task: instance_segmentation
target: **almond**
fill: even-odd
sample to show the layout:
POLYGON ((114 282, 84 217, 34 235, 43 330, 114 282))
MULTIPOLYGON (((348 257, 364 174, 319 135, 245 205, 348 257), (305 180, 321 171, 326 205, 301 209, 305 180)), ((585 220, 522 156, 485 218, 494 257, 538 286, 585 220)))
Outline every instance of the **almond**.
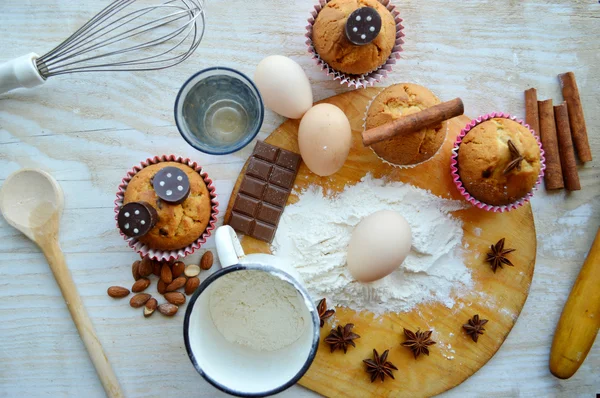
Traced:
POLYGON ((147 256, 145 256, 142 260, 139 267, 139 273, 142 277, 146 277, 153 273, 153 263, 151 259, 147 256))
POLYGON ((143 306, 151 297, 151 295, 146 293, 139 293, 135 295, 130 299, 130 306, 134 308, 139 308, 143 306))
POLYGON ((173 277, 171 269, 168 263, 163 263, 161 268, 160 277, 163 282, 167 285, 168 285, 173 281, 173 277))
POLYGON ((158 311, 162 314, 166 316, 173 316, 177 313, 178 309, 178 306, 168 303, 164 303, 158 306, 158 311))
POLYGON ((187 266, 184 272, 185 276, 189 277, 190 278, 198 276, 200 272, 200 267, 197 265, 191 265, 187 266))
POLYGON ((152 315, 156 309, 158 305, 156 298, 152 298, 146 302, 143 313, 144 313, 144 317, 148 317, 152 315))
POLYGON ((161 280, 159 280, 157 284, 157 289, 158 293, 163 294, 167 293, 166 292, 166 289, 167 285, 161 280))
POLYGON ((198 277, 193 277, 188 279, 185 285, 185 292, 188 296, 189 295, 193 294, 198 287, 200 283, 200 281, 198 277))
POLYGON ((110 297, 115 298, 122 298, 127 296, 130 292, 129 290, 123 287, 119 286, 112 286, 107 289, 107 293, 110 297))
POLYGON ((182 293, 178 292, 169 292, 164 295, 165 299, 170 303, 179 306, 183 305, 186 301, 186 298, 182 293))
POLYGON ((167 292, 171 292, 179 289, 185 285, 187 280, 185 276, 180 276, 172 281, 171 283, 167 285, 166 290, 167 292))
POLYGON ((149 279, 145 278, 139 278, 133 285, 131 290, 135 293, 138 293, 143 291, 150 286, 151 282, 149 279))
POLYGON ((153 274, 159 277, 161 276, 160 271, 161 273, 161 269, 162 263, 158 261, 153 261, 153 274))
POLYGON ((173 278, 176 278, 180 276, 184 273, 185 268, 185 264, 179 260, 172 265, 172 272, 173 278))
POLYGON ((141 276, 139 272, 139 267, 141 263, 141 261, 137 260, 132 265, 132 273, 134 280, 136 280, 140 279, 141 276))
POLYGON ((207 270, 211 268, 213 264, 214 259, 213 258, 213 253, 210 251, 206 251, 203 255, 200 262, 200 268, 203 270, 207 270))

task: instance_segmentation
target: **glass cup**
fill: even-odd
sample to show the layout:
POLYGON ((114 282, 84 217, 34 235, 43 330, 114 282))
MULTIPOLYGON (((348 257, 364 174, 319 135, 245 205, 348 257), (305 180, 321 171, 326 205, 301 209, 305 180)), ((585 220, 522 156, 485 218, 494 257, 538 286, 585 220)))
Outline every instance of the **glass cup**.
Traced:
POLYGON ((241 149, 251 142, 257 135, 262 125, 264 116, 264 108, 261 96, 254 83, 245 75, 232 69, 224 67, 213 67, 199 72, 190 77, 184 84, 177 95, 174 112, 176 124, 181 135, 191 146, 204 153, 216 155, 223 155, 232 153, 241 149))

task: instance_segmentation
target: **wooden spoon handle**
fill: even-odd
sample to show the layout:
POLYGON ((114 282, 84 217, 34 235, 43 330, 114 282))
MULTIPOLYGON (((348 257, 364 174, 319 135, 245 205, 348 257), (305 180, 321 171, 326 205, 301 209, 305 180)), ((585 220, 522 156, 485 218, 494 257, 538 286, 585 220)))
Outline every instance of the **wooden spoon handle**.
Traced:
POLYGON ((92 361, 108 398, 121 398, 123 395, 117 378, 112 369, 110 364, 96 335, 95 331, 78 292, 65 261, 62 251, 56 239, 50 239, 43 245, 42 249, 58 284, 76 327, 92 361))
POLYGON ((550 357, 550 370, 553 375, 562 379, 570 378, 578 369, 585 359, 594 342, 596 336, 600 327, 600 229, 599 229, 592 246, 565 305, 554 336, 550 357))

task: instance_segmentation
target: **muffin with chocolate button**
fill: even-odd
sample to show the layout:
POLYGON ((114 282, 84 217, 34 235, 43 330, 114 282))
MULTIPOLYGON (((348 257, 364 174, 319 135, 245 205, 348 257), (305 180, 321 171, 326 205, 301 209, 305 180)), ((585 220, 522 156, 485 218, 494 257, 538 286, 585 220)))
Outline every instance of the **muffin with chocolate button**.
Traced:
POLYGON ((191 253, 203 243, 210 234, 216 221, 216 196, 210 180, 195 163, 171 156, 151 159, 129 173, 117 196, 116 207, 118 227, 123 235, 130 241, 130 245, 144 255, 148 254, 155 259, 171 259, 191 253))
POLYGON ((308 27, 309 49, 317 61, 328 74, 353 86, 359 87, 373 84, 384 77, 399 57, 403 37, 401 19, 397 17, 397 12, 391 3, 375 0, 331 0, 316 6, 308 27))

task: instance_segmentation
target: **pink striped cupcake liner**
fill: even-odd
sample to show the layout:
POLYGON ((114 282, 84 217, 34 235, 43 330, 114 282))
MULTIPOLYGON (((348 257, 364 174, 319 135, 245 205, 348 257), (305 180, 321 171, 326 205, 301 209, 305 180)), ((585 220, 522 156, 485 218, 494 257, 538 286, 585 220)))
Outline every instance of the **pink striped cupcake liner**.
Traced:
POLYGON ((491 113, 479 117, 468 123, 461 131, 457 137, 451 155, 451 172, 453 180, 460 193, 466 198, 469 203, 476 207, 487 211, 500 213, 519 208, 529 201, 541 183, 544 176, 545 164, 545 157, 541 142, 537 134, 531 129, 529 125, 525 123, 521 120, 507 113, 491 113), (540 160, 541 166, 539 175, 535 185, 530 192, 516 202, 507 205, 499 206, 495 206, 484 203, 478 200, 469 194, 463 185, 458 172, 458 155, 459 147, 464 137, 476 126, 493 118, 504 118, 512 120, 522 125, 528 129, 535 138, 540 149, 540 160))
POLYGON ((215 225, 217 221, 218 209, 217 194, 212 182, 207 173, 203 172, 201 166, 187 158, 178 157, 174 155, 162 155, 149 158, 132 168, 123 179, 116 194, 115 207, 115 218, 116 222, 119 211, 123 205, 125 191, 129 183, 135 174, 144 168, 154 164, 171 161, 180 163, 188 166, 195 170, 203 179, 208 189, 211 200, 211 216, 208 226, 201 236, 194 242, 186 247, 178 250, 166 251, 153 249, 134 238, 128 237, 119 230, 122 237, 127 241, 128 245, 143 257, 148 256, 153 260, 164 261, 173 261, 191 254, 202 246, 211 235, 211 231, 215 229, 215 225))
POLYGON ((331 76, 335 80, 339 80, 341 84, 346 84, 350 87, 361 88, 372 86, 387 77, 388 73, 392 71, 393 66, 400 57, 402 51, 403 37, 404 37, 402 21, 396 8, 389 0, 377 0, 388 9, 394 18, 396 23, 396 37, 395 44, 390 55, 385 63, 372 71, 362 75, 350 75, 335 70, 320 58, 312 42, 313 25, 319 12, 330 0, 319 0, 319 4, 315 5, 306 27, 306 44, 314 62, 327 76, 331 76))

